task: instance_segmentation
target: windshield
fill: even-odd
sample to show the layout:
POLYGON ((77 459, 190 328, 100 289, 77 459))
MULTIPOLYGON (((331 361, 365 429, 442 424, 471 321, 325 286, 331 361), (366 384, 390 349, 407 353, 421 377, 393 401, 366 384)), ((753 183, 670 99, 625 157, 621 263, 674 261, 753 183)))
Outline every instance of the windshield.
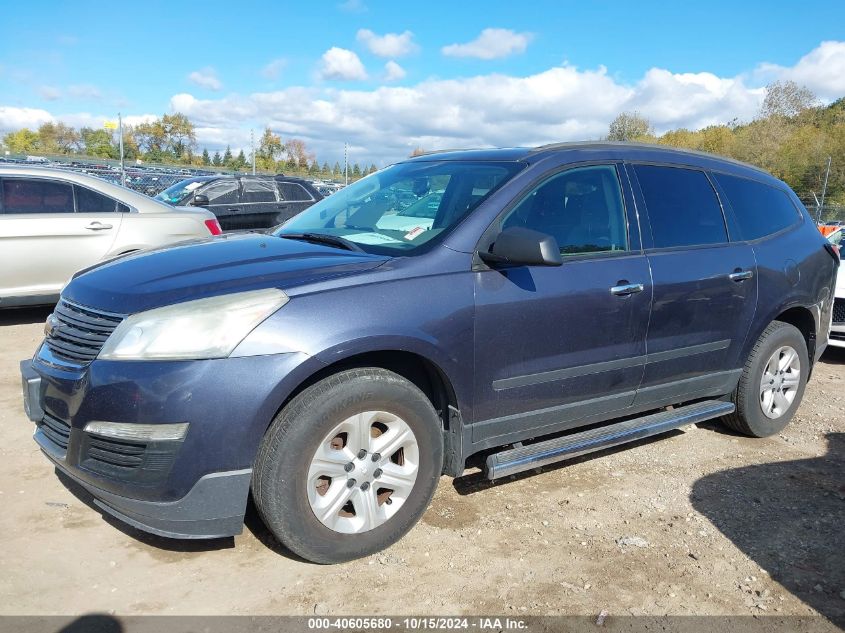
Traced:
POLYGON ((207 182, 207 178, 194 178, 181 181, 169 187, 155 196, 153 198, 171 205, 177 205, 189 194, 193 192, 207 182))
POLYGON ((274 235, 317 233, 341 237, 358 245, 367 252, 392 255, 406 255, 447 233, 493 192, 515 175, 524 165, 518 162, 416 161, 395 165, 366 177, 313 205, 274 231, 274 235))

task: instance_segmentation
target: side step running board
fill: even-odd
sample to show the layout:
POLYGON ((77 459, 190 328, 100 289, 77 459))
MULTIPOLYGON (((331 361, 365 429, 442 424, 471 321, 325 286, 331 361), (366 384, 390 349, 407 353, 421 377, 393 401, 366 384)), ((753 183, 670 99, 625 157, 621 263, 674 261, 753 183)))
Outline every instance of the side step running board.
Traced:
POLYGON ((486 461, 486 477, 491 480, 623 444, 666 432, 679 427, 704 421, 732 413, 735 409, 734 404, 717 400, 705 401, 668 411, 663 411, 642 417, 503 451, 489 456, 486 461))

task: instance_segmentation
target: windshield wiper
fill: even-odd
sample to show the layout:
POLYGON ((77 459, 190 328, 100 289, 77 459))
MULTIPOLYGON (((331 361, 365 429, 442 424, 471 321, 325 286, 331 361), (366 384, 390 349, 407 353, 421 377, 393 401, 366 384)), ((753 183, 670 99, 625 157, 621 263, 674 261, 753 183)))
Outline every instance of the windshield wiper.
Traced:
POLYGON ((306 232, 308 233, 279 233, 277 236, 281 238, 311 242, 333 246, 356 252, 366 252, 359 245, 354 242, 339 236, 317 233, 306 232))

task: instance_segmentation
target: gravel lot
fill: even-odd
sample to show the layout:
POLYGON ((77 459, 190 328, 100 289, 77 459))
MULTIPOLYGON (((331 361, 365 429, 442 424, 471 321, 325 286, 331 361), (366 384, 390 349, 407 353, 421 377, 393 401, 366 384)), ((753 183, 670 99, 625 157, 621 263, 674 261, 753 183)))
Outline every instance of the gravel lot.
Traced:
POLYGON ((820 614, 842 626, 845 619, 845 353, 829 350, 816 369, 797 417, 782 435, 760 441, 737 436, 714 424, 701 425, 491 486, 470 474, 455 481, 444 477, 422 522, 402 541, 384 553, 343 565, 323 567, 292 559, 276 544, 252 513, 241 537, 211 541, 174 541, 146 535, 102 516, 87 503, 83 493, 65 488, 31 439, 32 427, 22 412, 17 360, 31 355, 38 344, 48 309, 0 312, 0 535, 0 614, 80 614, 93 611, 122 614, 491 614, 517 615, 600 614, 814 615, 820 614))

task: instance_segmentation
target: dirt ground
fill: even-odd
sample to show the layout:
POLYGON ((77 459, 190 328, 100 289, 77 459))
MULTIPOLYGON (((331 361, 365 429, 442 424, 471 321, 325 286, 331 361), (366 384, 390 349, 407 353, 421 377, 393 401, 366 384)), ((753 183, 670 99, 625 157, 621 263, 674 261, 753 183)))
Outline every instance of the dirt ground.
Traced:
POLYGON ((33 427, 22 412, 18 360, 30 356, 40 340, 46 310, 0 312, 0 614, 80 614, 93 611, 122 614, 411 614, 594 615, 604 611, 612 615, 821 615, 842 625, 845 620, 845 353, 829 350, 818 365, 797 416, 782 435, 761 441, 740 437, 710 423, 488 486, 471 475, 455 480, 444 477, 422 522, 389 551, 331 568, 289 558, 251 513, 242 536, 211 541, 175 541, 149 536, 104 517, 63 485, 31 438, 33 427))

